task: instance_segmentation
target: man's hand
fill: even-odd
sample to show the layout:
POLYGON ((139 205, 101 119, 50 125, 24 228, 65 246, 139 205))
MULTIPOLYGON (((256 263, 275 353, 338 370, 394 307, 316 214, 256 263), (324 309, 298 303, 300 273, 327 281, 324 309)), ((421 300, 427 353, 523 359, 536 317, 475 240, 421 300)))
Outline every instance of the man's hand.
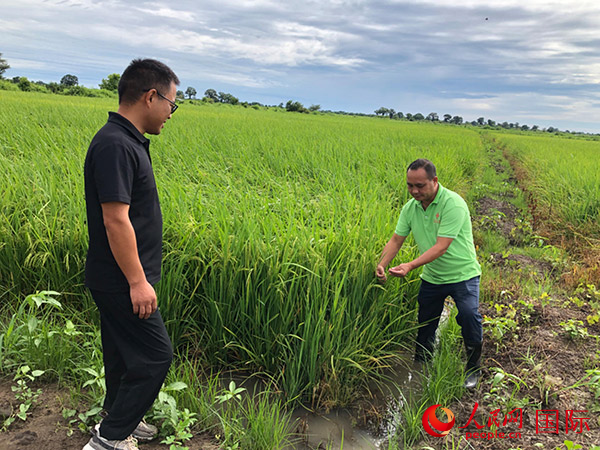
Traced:
POLYGON ((157 297, 154 288, 145 279, 143 282, 130 286, 130 295, 133 308, 133 313, 139 316, 140 319, 148 319, 152 313, 156 311, 157 307, 157 297))
POLYGON ((380 282, 384 283, 387 281, 387 277, 385 272, 385 268, 381 265, 378 265, 375 273, 380 282))
POLYGON ((404 263, 389 269, 389 270, 390 275, 397 277, 405 277, 412 269, 412 267, 410 263, 404 263))

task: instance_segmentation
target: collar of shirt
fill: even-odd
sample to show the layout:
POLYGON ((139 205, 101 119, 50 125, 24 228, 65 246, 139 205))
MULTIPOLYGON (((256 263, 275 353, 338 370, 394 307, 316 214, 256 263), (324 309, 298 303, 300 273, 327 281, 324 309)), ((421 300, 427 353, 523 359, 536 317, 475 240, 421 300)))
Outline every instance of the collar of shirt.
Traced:
POLYGON ((109 117, 108 121, 119 125, 126 129, 133 136, 142 144, 147 147, 149 144, 149 140, 142 134, 139 131, 130 121, 121 115, 115 112, 109 112, 109 117))
POLYGON ((438 182, 438 190, 434 199, 431 203, 430 206, 438 203, 442 195, 442 193, 445 188, 438 182))

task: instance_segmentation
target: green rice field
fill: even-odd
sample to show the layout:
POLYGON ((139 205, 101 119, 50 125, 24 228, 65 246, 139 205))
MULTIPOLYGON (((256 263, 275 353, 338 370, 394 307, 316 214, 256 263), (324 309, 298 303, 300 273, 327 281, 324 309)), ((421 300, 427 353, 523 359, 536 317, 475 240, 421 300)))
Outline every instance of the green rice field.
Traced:
MULTIPOLYGON (((568 360, 578 378, 571 385, 582 389, 585 371, 597 370, 595 402, 600 406, 600 324, 600 291, 592 284, 578 286, 574 270, 572 286, 561 285, 561 277, 571 270, 566 252, 548 237, 538 235, 528 220, 542 217, 556 228, 569 227, 597 242, 600 189, 600 142, 529 133, 514 134, 446 124, 336 115, 288 113, 279 108, 249 107, 183 102, 159 136, 151 136, 151 154, 164 218, 163 277, 156 287, 161 311, 178 355, 168 381, 184 381, 192 394, 174 394, 180 406, 196 411, 202 432, 210 431, 224 448, 263 438, 265 444, 240 447, 251 449, 286 449, 288 411, 299 406, 322 412, 354 404, 411 354, 416 333, 416 299, 420 271, 379 285, 373 274, 382 249, 394 231, 401 207, 409 198, 405 183, 406 166, 421 156, 436 163, 440 183, 464 196, 472 211, 475 241, 483 268, 482 289, 486 361, 491 366, 479 387, 488 408, 542 405, 526 387, 547 379, 528 342, 539 342, 538 325, 555 331, 551 349, 538 352, 543 359, 565 343, 558 339, 590 339, 586 355, 568 360), (222 395, 221 375, 259 379, 270 396, 245 406, 245 428, 233 409, 221 414, 213 406, 222 395), (529 336, 521 348, 513 338, 529 336), (269 443, 276 428, 278 444, 269 443)), ((0 90, 0 376, 11 376, 25 364, 45 372, 46 381, 65 382, 88 394, 90 404, 103 397, 97 310, 83 285, 87 238, 82 166, 90 140, 118 104, 115 98, 87 98, 0 90), (31 293, 44 290, 60 291, 60 308, 48 301, 36 306, 31 293)), ((409 448, 424 437, 421 421, 424 408, 435 403, 447 405, 464 396, 460 331, 452 319, 419 398, 405 393, 400 404, 402 423, 381 449, 409 448)), ((397 263, 415 258, 418 252, 410 237, 397 258, 397 263)), ((470 413, 473 402, 451 407, 459 419, 470 413)), ((597 269, 580 265, 589 281, 597 269)), ((553 391, 540 389, 548 400, 553 391)))
MULTIPOLYGON (((193 344, 211 365, 265 372, 292 398, 333 403, 348 401, 355 384, 407 344, 406 331, 411 337, 416 276, 383 289, 374 281, 373 270, 382 247, 393 231, 401 205, 408 199, 403 177, 408 162, 424 156, 437 162, 444 185, 465 194, 482 164, 482 146, 477 133, 456 128, 350 117, 305 115, 252 109, 185 105, 171 119, 160 137, 153 138, 151 149, 164 217, 164 253, 163 278, 158 287, 160 306, 176 345, 193 344)), ((88 302, 82 283, 87 237, 82 169, 89 140, 105 122, 108 110, 116 110, 115 99, 95 99, 0 92, 2 107, 0 114, 1 219, 0 224, 0 287, 10 298, 46 288, 73 294, 71 302, 88 302)), ((404 252, 415 253, 413 246, 404 252)))

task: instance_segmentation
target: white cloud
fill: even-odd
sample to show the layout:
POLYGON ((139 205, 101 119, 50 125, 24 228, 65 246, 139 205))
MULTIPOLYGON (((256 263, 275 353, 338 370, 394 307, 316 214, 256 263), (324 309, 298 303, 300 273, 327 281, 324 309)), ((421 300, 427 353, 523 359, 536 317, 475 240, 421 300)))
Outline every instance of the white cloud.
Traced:
POLYGON ((180 10, 176 10, 164 5, 157 3, 152 3, 144 5, 146 6, 142 8, 143 7, 136 8, 141 12, 160 17, 175 19, 181 21, 186 22, 203 23, 199 21, 195 13, 191 11, 180 10))

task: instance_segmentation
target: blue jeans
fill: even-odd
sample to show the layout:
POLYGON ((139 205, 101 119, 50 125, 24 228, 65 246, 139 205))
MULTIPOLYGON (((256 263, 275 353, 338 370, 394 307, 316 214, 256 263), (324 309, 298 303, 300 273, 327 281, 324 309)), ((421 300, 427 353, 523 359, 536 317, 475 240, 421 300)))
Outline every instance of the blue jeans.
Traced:
POLYGON ((445 298, 451 296, 455 302, 458 312, 456 319, 461 328, 463 339, 466 346, 476 346, 482 343, 483 336, 482 329, 482 318, 478 310, 479 304, 479 285, 480 277, 477 276, 468 280, 456 283, 436 285, 422 280, 418 298, 419 309, 418 314, 418 322, 420 326, 418 330, 415 360, 426 360, 433 351, 436 331, 443 308, 445 298))

